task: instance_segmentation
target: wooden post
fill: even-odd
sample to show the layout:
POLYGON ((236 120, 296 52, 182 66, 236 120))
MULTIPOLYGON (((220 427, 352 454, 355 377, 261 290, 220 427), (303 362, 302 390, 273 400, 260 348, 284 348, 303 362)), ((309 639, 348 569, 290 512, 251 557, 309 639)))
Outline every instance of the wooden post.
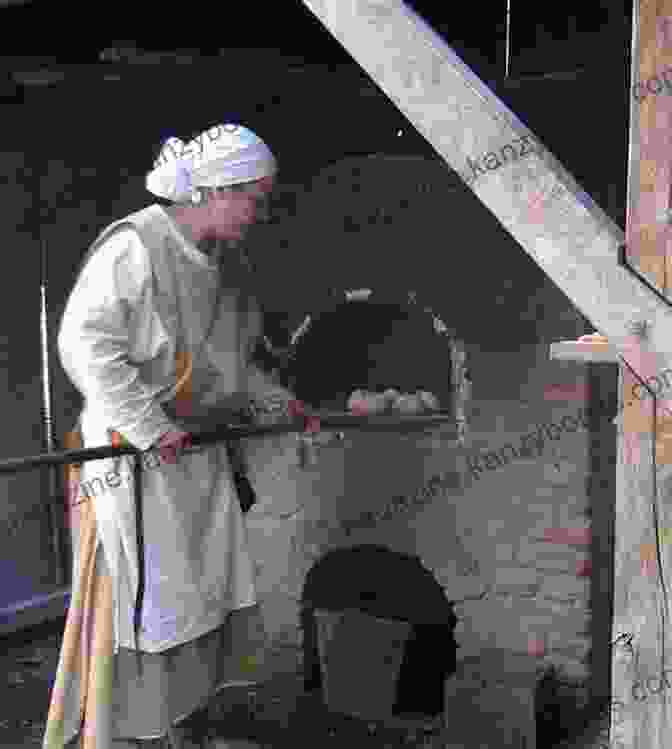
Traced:
POLYGON ((672 36, 672 2, 668 0, 636 0, 633 15, 633 45, 631 103, 631 153, 629 167, 627 222, 627 258, 657 289, 670 296, 669 256, 666 263, 666 251, 670 249, 670 228, 660 218, 669 204, 671 163, 669 156, 672 145, 672 36))
MULTIPOLYGON (((615 537, 614 619, 613 623, 611 744, 615 747, 664 747, 672 742, 670 610, 668 603, 672 515, 670 508, 672 449, 672 415, 667 412, 672 382, 664 362, 650 350, 645 335, 632 337, 632 350, 640 365, 635 372, 622 364, 619 373, 619 399, 622 415, 619 427, 615 537)), ((636 0, 634 4, 630 152, 626 240, 626 260, 667 298, 672 298, 670 283, 670 226, 661 219, 669 206, 672 142, 672 2, 668 0, 636 0)))

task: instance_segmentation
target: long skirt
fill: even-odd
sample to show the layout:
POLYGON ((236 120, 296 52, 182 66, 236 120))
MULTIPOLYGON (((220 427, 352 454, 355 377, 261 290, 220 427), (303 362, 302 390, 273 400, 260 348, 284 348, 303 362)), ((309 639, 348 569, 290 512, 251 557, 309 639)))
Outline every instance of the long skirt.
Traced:
POLYGON ((178 724, 205 706, 216 693, 226 686, 258 684, 266 679, 264 658, 267 642, 259 605, 231 611, 222 626, 194 640, 156 654, 140 652, 140 668, 137 651, 123 648, 114 656, 113 603, 113 586, 97 535, 95 513, 90 501, 78 505, 73 530, 79 540, 73 577, 73 594, 67 617, 56 677, 52 692, 42 749, 122 749, 134 739, 152 740, 165 737, 170 726, 178 724))

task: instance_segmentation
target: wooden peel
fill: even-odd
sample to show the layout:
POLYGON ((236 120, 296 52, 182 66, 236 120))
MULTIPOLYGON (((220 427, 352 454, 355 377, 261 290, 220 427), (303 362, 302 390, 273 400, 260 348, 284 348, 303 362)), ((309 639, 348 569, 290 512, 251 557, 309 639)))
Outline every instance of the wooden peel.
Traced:
POLYGON ((592 334, 585 335, 578 337, 578 343, 599 344, 608 345, 608 338, 598 333, 594 333, 592 334))

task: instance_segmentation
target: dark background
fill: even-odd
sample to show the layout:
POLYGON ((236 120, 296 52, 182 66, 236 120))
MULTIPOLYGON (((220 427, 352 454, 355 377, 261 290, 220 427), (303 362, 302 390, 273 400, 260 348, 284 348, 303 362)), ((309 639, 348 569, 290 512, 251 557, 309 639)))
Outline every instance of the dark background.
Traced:
MULTIPOLYGON (((278 0, 274 3, 203 3, 174 8, 170 4, 154 2, 132 3, 127 0, 110 4, 86 4, 38 0, 0 8, 0 40, 5 56, 47 56, 61 63, 97 62, 99 50, 117 40, 134 40, 138 46, 148 50, 200 49, 203 54, 216 54, 221 47, 273 47, 313 62, 320 61, 337 64, 348 60, 348 56, 299 0, 278 0)), ((525 0, 512 0, 510 16, 513 74, 567 70, 595 64, 619 65, 612 55, 622 56, 622 50, 609 49, 605 38, 602 54, 592 45, 582 45, 579 37, 595 34, 618 37, 630 23, 633 3, 608 0, 571 0, 561 3, 530 3, 525 0), (521 66, 515 57, 524 50, 537 50, 539 59, 521 66)), ((447 3, 416 0, 407 4, 417 11, 474 67, 504 68, 507 0, 491 0, 486 3, 447 3)), ((629 47, 629 30, 624 39, 629 47)))

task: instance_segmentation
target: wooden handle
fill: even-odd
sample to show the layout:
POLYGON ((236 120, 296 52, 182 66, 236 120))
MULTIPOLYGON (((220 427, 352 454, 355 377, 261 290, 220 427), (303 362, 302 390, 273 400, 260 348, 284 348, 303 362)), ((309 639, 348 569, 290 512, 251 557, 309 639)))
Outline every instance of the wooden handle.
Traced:
POLYGON ((193 358, 189 352, 184 351, 176 352, 176 374, 177 380, 175 398, 176 411, 179 416, 190 416, 192 407, 192 386, 193 358))
MULTIPOLYGON (((65 433, 63 441, 64 447, 67 450, 83 449, 83 443, 80 431, 78 430, 74 430, 65 433)), ((72 481, 80 481, 81 464, 72 463, 64 465, 64 475, 66 486, 72 481)))

